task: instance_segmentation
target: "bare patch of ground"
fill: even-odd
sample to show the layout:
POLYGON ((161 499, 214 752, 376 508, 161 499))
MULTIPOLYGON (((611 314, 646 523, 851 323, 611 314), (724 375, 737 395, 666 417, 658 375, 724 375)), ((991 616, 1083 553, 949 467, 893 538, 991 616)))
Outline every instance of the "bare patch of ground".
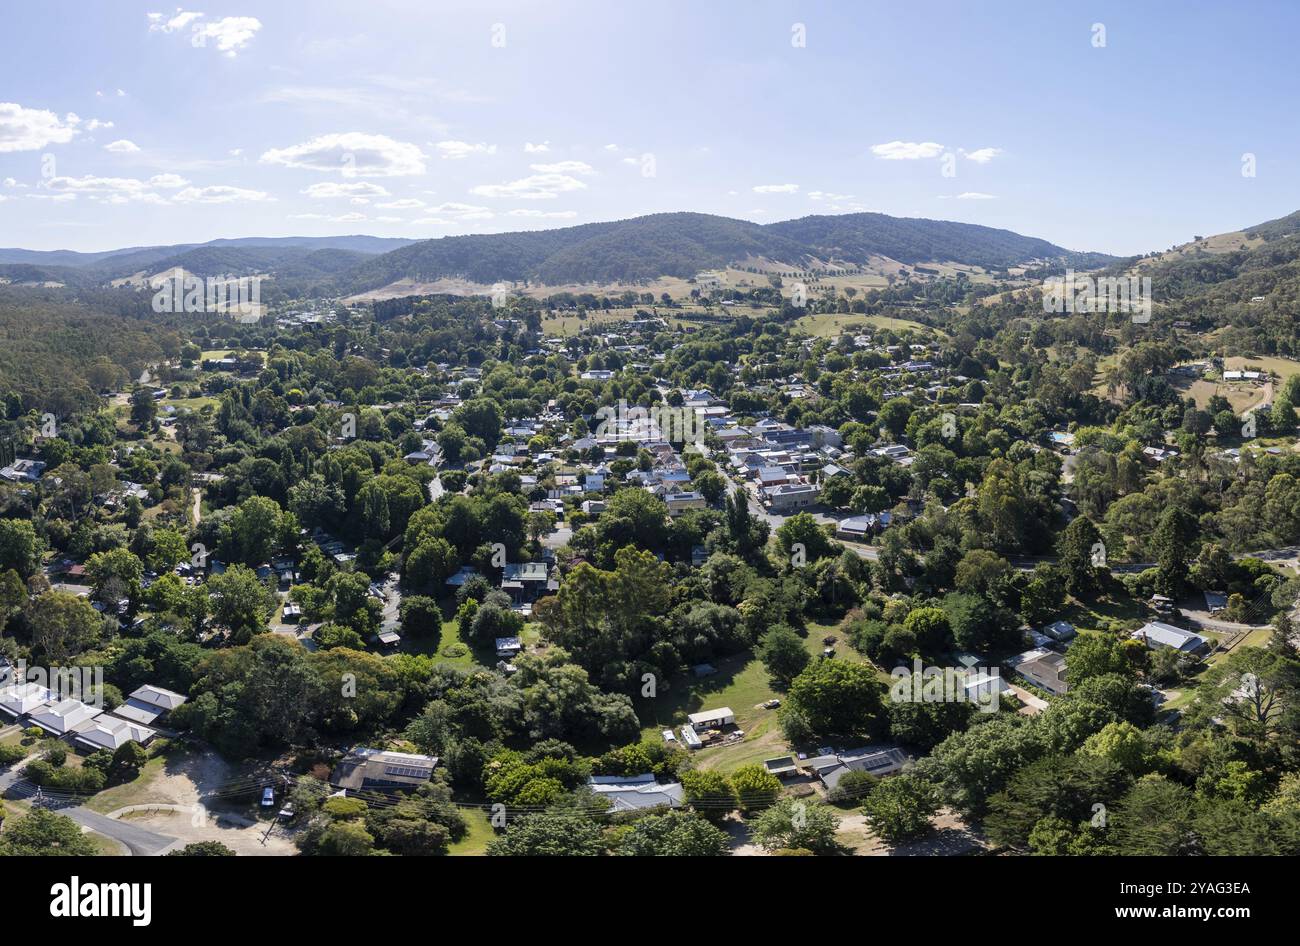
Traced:
POLYGON ((841 816, 841 830, 838 835, 840 841, 856 856, 948 856, 979 853, 989 848, 988 843, 968 827, 960 815, 948 809, 942 809, 932 821, 934 830, 930 835, 912 842, 892 846, 878 838, 867 824, 863 814, 855 812, 841 816))

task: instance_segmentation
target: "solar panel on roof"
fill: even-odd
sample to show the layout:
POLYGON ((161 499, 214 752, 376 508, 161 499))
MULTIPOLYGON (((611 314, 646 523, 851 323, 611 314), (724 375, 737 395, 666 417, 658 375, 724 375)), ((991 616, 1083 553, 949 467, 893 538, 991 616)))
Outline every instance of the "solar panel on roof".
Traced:
POLYGON ((428 778, 432 773, 432 769, 401 765, 390 765, 385 767, 385 773, 389 775, 414 778, 428 778))

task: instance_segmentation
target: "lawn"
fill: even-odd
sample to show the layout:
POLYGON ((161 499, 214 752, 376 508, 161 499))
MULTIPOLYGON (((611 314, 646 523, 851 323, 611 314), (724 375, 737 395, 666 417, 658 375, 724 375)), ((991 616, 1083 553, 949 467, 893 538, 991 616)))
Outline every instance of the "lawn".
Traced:
MULTIPOLYGON (((763 709, 761 704, 767 700, 783 698, 784 694, 773 687, 769 674, 751 650, 712 662, 717 672, 700 679, 688 673, 660 683, 657 697, 633 700, 643 727, 642 738, 649 741, 659 741, 663 729, 683 725, 689 713, 726 706, 733 710, 738 728, 746 733, 741 742, 704 748, 693 755, 702 769, 733 770, 741 766, 790 752, 779 726, 776 710, 763 709)), ((831 625, 809 624, 804 644, 815 661, 823 650, 822 638, 833 633, 837 638, 835 659, 853 663, 867 663, 866 659, 849 646, 842 631, 831 625)))
POLYGON ((1125 597, 1120 599, 1105 598, 1086 601, 1070 598, 1060 618, 1070 623, 1080 630, 1091 631, 1100 631, 1105 629, 1105 624, 1112 621, 1134 622, 1144 620, 1149 616, 1143 604, 1135 599, 1125 597))
POLYGON ((911 320, 859 314, 842 314, 821 313, 801 317, 794 324, 795 330, 806 332, 816 338, 826 338, 838 336, 846 331, 858 330, 868 327, 887 328, 897 332, 910 329, 919 332, 932 332, 942 337, 944 333, 938 330, 911 320))
POLYGON ((163 770, 167 762, 167 754, 159 753, 148 760, 142 768, 140 774, 132 781, 108 788, 95 795, 86 802, 86 806, 94 811, 106 814, 124 806, 152 803, 171 803, 171 797, 150 792, 150 784, 163 770))
POLYGON ((468 832, 464 838, 450 846, 449 854, 455 856, 480 856, 485 853, 487 844, 495 835, 486 810, 475 808, 462 808, 462 813, 468 826, 468 832))

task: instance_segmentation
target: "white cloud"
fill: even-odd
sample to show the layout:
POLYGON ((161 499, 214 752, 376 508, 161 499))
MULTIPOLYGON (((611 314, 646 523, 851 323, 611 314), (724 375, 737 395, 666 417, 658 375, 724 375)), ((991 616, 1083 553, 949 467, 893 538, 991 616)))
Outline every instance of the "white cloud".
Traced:
POLYGON ((184 28, 191 23, 203 17, 203 12, 185 11, 179 8, 174 16, 167 18, 161 13, 150 13, 146 14, 151 32, 159 32, 170 33, 184 28))
POLYGON ((274 199, 267 192, 225 185, 214 185, 201 187, 189 187, 177 193, 174 198, 178 203, 219 203, 242 202, 260 202, 274 199))
POLYGON ((913 160, 934 158, 939 156, 943 150, 943 145, 933 142, 915 142, 894 141, 872 146, 871 152, 879 158, 890 160, 913 160))
POLYGON ((104 146, 104 150, 115 153, 134 153, 142 150, 133 142, 126 139, 119 139, 104 146))
POLYGON ((568 160, 547 164, 530 164, 530 169, 538 173, 559 174, 571 174, 590 175, 595 173, 595 169, 585 162, 574 160, 568 160))
POLYGON ((752 188, 755 193, 780 193, 789 194, 796 193, 799 189, 799 184, 777 184, 759 185, 752 188))
POLYGON ((549 141, 535 144, 531 142, 525 142, 524 147, 525 153, 543 153, 550 152, 549 141))
POLYGON ((509 211, 507 215, 514 217, 522 217, 540 219, 571 219, 577 217, 577 212, 572 210, 566 211, 562 211, 546 212, 534 209, 526 209, 522 208, 509 211))
POLYGON ((377 204, 376 207, 382 209, 396 210, 415 209, 421 208, 425 206, 425 202, 416 198, 402 198, 393 201, 377 204))
POLYGON ((234 148, 227 153, 232 157, 240 157, 243 153, 243 148, 234 148))
POLYGON ((996 199, 995 195, 979 192, 964 192, 957 195, 939 195, 939 199, 977 200, 985 200, 996 199))
POLYGON ((215 40, 218 51, 222 52, 231 57, 235 56, 237 51, 243 49, 253 38, 262 25, 260 21, 253 17, 239 16, 241 17, 226 17, 216 22, 204 25, 200 32, 203 37, 215 40))
POLYGON ((191 45, 201 48, 207 46, 210 39, 218 51, 231 58, 248 45, 263 25, 256 17, 233 16, 210 22, 204 21, 205 13, 177 9, 177 13, 169 18, 160 13, 147 13, 150 32, 172 33, 188 29, 191 35, 191 45))
POLYGON ((69 142, 78 133, 80 120, 75 114, 69 113, 63 120, 48 110, 26 108, 15 103, 0 102, 0 153, 37 150, 51 144, 63 144, 69 142))
POLYGON ((391 194, 382 186, 368 182, 362 182, 344 183, 329 181, 312 184, 300 192, 313 199, 327 199, 347 197, 356 198, 387 197, 391 194))
POLYGON ((461 203, 449 202, 428 208, 429 213, 442 215, 460 220, 481 220, 490 219, 495 215, 489 208, 461 203))
POLYGON ((426 172, 425 156, 416 145, 397 141, 385 135, 374 135, 356 132, 326 134, 284 149, 271 149, 261 155, 260 162, 323 171, 338 171, 345 177, 380 177, 422 175, 426 172))
POLYGON ((1003 153, 1001 148, 990 147, 963 153, 967 159, 983 164, 988 162, 997 156, 1003 153))
POLYGON ((477 185, 469 191, 478 196, 493 198, 528 199, 554 199, 561 193, 584 189, 587 185, 575 178, 564 174, 552 173, 543 173, 502 184, 477 185))
POLYGON ((811 200, 818 201, 840 201, 853 200, 856 195, 817 191, 812 191, 807 195, 811 200))
POLYGON ((383 216, 378 216, 373 219, 377 222, 386 223, 399 223, 403 222, 403 218, 395 216, 390 216, 387 215, 383 216))
POLYGON ((290 219, 311 220, 320 220, 332 222, 353 222, 367 219, 365 214, 357 212, 350 212, 342 215, 332 215, 316 213, 306 213, 290 215, 290 219))
POLYGON ((444 159, 462 159, 473 154, 496 154, 497 145, 489 145, 485 143, 472 143, 455 140, 439 141, 435 146, 444 159))
POLYGON ((611 152, 618 152, 621 148, 616 144, 611 143, 604 146, 604 150, 611 152))
POLYGON ((41 187, 58 195, 101 197, 115 199, 114 203, 129 199, 138 199, 156 201, 162 199, 153 192, 157 189, 174 189, 187 185, 188 181, 174 174, 155 175, 147 180, 90 176, 76 177, 54 177, 42 182, 41 187))

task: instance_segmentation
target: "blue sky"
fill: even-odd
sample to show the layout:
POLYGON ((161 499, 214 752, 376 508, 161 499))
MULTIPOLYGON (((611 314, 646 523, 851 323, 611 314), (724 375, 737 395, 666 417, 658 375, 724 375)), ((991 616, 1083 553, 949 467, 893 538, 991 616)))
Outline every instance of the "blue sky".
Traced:
POLYGON ((5 56, 0 63, 0 246, 91 250, 228 237, 360 233, 413 238, 570 225, 661 211, 696 210, 767 222, 810 214, 869 210, 1001 226, 1075 248, 1137 254, 1300 210, 1300 76, 1294 50, 1300 7, 1288 3, 926 2, 494 2, 204 2, 187 7, 54 1, 7 8, 5 56), (1244 154, 1254 154, 1255 177, 1242 176, 1244 154))

